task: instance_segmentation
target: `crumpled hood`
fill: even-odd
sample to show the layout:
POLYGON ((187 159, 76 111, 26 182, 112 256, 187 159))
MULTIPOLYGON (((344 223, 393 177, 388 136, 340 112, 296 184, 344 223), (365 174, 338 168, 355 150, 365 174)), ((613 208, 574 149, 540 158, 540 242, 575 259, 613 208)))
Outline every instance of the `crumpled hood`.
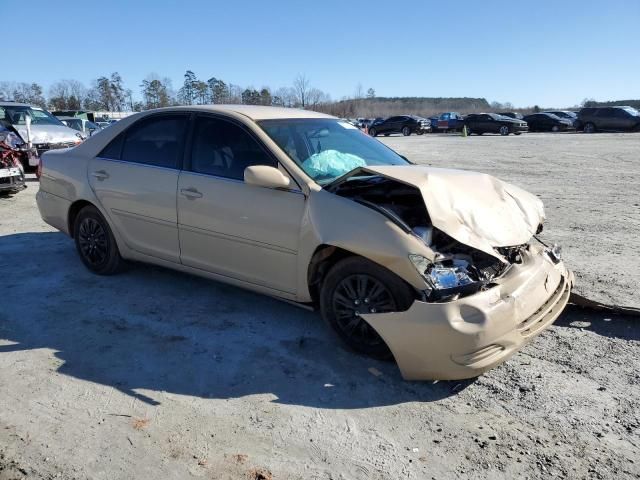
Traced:
POLYGON ((542 202, 535 196, 518 187, 501 181, 490 175, 461 170, 445 169, 413 165, 415 166, 368 166, 362 170, 378 174, 417 187, 422 195, 433 226, 460 242, 497 257, 494 247, 514 246, 523 244, 529 241, 545 218, 542 202))
MULTIPOLYGON (((78 140, 77 131, 62 125, 37 125, 31 124, 31 141, 33 144, 46 143, 51 143, 74 142, 78 140)), ((26 143, 27 140, 27 128, 23 125, 14 125, 14 127, 26 143)))

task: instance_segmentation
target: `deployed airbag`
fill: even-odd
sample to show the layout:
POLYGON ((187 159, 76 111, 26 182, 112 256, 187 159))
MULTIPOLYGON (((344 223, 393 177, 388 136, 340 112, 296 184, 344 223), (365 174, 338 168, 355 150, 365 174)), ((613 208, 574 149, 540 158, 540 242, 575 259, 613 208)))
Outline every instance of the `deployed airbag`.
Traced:
POLYGON ((366 162, 361 158, 355 155, 344 153, 334 150, 325 150, 311 156, 303 162, 303 168, 311 177, 320 177, 324 176, 339 177, 356 168, 366 166, 366 162))

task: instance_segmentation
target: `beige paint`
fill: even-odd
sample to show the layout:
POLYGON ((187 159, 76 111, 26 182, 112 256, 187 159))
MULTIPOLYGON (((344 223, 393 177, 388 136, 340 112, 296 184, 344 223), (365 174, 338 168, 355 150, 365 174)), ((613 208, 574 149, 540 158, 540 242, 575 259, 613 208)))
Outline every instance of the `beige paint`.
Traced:
POLYGON ((503 362, 553 322, 565 307, 574 281, 573 275, 562 263, 554 264, 544 249, 533 250, 521 265, 514 265, 505 276, 497 281, 498 286, 453 302, 439 304, 416 301, 408 311, 399 313, 368 315, 362 315, 381 335, 391 350, 404 378, 410 380, 433 378, 440 379, 461 379, 476 376, 503 362))
MULTIPOLYGON (((309 303, 308 267, 316 250, 323 245, 338 247, 367 258, 397 274, 418 292, 428 287, 409 259, 408 254, 419 254, 432 260, 436 253, 416 236, 406 233, 378 212, 319 188, 253 121, 268 118, 333 118, 322 114, 299 110, 241 106, 170 107, 159 111, 199 111, 229 117, 244 124, 270 149, 280 163, 279 170, 268 167, 248 167, 243 181, 97 158, 98 153, 121 131, 156 110, 127 117, 74 149, 45 153, 38 203, 43 220, 66 233, 70 207, 79 200, 94 204, 109 221, 122 257, 151 263, 215 279, 288 300, 309 303)), ((461 378, 476 375, 507 358, 534 335, 553 321, 565 303, 573 278, 562 264, 553 264, 544 250, 532 248, 525 264, 512 267, 498 282, 499 286, 459 300, 441 304, 416 301, 408 311, 363 316, 387 341, 405 378, 461 378), (532 313, 541 307, 545 310, 533 333, 524 335, 518 330, 520 322, 540 315, 532 313), (558 297, 554 288, 565 285, 558 297)), ((367 167, 372 171, 417 187, 421 191, 434 225, 459 241, 500 258, 492 247, 527 243, 544 216, 542 206, 535 196, 483 174, 409 166, 405 167, 367 167)))
POLYGON ((544 212, 542 202, 535 196, 515 186, 499 180, 489 175, 461 170, 435 168, 415 165, 398 167, 369 167, 365 169, 414 186, 420 189, 434 226, 460 242, 497 257, 496 246, 515 246, 527 243, 536 232, 537 228, 544 220, 544 212))

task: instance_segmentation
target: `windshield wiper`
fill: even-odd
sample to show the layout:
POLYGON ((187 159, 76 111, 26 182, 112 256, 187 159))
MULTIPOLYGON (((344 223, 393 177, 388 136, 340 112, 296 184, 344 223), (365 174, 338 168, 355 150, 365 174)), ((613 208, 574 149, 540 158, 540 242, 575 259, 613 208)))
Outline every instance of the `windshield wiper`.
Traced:
MULTIPOLYGON (((338 186, 351 178, 361 171, 365 171, 363 167, 357 167, 338 177, 324 185, 323 184, 323 188, 328 191, 333 192, 338 186)), ((373 176, 373 174, 369 174, 366 176, 373 176)))

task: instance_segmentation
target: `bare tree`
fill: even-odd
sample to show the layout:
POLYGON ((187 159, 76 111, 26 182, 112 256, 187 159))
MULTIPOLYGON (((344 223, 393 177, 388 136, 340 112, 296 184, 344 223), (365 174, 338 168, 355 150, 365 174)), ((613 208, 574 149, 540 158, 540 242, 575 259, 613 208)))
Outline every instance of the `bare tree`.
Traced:
POLYGON ((310 87, 309 83, 309 79, 303 74, 299 74, 294 81, 293 87, 295 91, 297 104, 304 109, 308 102, 308 95, 310 87))
POLYGON ((319 89, 315 88, 311 88, 307 95, 307 104, 311 109, 315 110, 319 109, 325 104, 330 102, 330 98, 328 94, 319 89))
POLYGON ((364 91, 363 87, 361 83, 358 83, 356 86, 354 93, 354 99, 357 100, 364 98, 364 91))
POLYGON ((296 101, 296 93, 294 89, 290 87, 282 87, 273 92, 273 104, 284 107, 293 107, 296 101))

